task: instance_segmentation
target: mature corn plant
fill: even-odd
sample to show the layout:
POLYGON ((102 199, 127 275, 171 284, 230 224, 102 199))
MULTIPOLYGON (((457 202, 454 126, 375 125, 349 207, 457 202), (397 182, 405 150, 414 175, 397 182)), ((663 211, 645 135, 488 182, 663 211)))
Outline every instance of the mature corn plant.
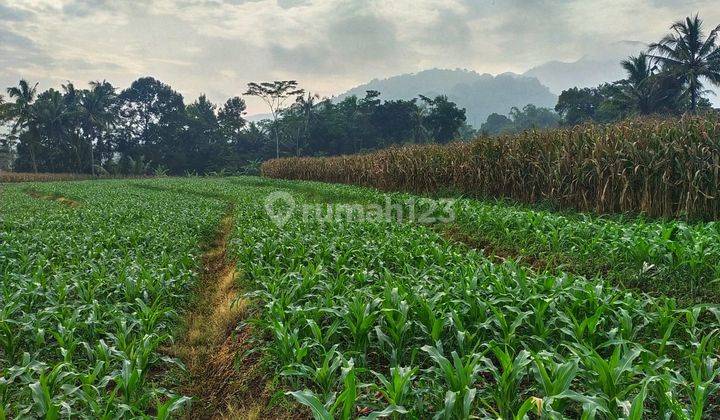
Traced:
POLYGON ((420 193, 457 192, 485 198, 508 198, 526 203, 547 202, 572 209, 602 213, 640 213, 654 217, 678 217, 714 219, 720 215, 720 119, 716 114, 704 116, 688 116, 672 120, 650 119, 634 119, 611 125, 582 125, 571 128, 547 131, 527 131, 519 134, 480 138, 468 143, 395 147, 367 154, 319 158, 286 158, 267 161, 262 165, 262 174, 267 177, 355 184, 383 189, 420 193))

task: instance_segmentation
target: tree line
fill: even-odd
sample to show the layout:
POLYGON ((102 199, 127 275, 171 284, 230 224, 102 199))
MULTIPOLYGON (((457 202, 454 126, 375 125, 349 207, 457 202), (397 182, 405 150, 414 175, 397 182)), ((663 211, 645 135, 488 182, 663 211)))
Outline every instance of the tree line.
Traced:
POLYGON ((246 121, 246 101, 237 95, 218 107, 202 95, 190 104, 185 104, 182 96, 168 85, 148 76, 137 80, 120 92, 108 82, 91 82, 88 88, 80 89, 70 83, 38 93, 37 87, 22 79, 18 85, 6 89, 11 102, 0 105, 0 111, 8 126, 0 147, 8 156, 13 151, 12 170, 27 172, 64 172, 98 174, 144 174, 150 172, 176 174, 229 171, 255 172, 261 160, 279 156, 331 155, 372 150, 404 142, 447 142, 455 138, 465 123, 465 111, 443 96, 432 98, 422 96, 412 100, 381 101, 379 92, 369 91, 364 98, 349 97, 337 103, 305 92, 293 81, 250 83, 246 94, 264 99, 271 110, 271 118, 256 122, 246 121))
MULTIPOLYGON (((264 159, 282 156, 317 156, 359 153, 404 143, 446 142, 474 137, 478 133, 466 124, 465 111, 445 96, 430 97, 422 96, 409 100, 381 100, 379 91, 367 91, 364 97, 352 96, 336 101, 306 92, 293 80, 250 83, 244 95, 263 99, 271 116, 259 122, 247 122, 245 100, 240 96, 231 97, 221 105, 213 104, 203 95, 186 105, 183 96, 164 83, 151 77, 144 77, 133 82, 130 87, 120 90, 106 81, 91 82, 87 88, 79 89, 69 82, 59 88, 38 92, 38 85, 21 80, 18 85, 7 89, 8 103, 0 95, 0 123, 4 122, 5 129, 0 128, 0 168, 26 172, 65 172, 94 174, 205 173, 224 171, 254 173, 264 159)), ((703 82, 720 86, 720 49, 716 43, 720 25, 705 36, 702 22, 697 15, 671 25, 671 33, 642 53, 621 63, 627 74, 625 79, 593 88, 573 88, 563 91, 554 110, 529 105, 511 109, 509 115, 491 114, 480 129, 480 133, 491 135, 587 122, 610 122, 637 115, 676 115, 711 108, 703 82)))

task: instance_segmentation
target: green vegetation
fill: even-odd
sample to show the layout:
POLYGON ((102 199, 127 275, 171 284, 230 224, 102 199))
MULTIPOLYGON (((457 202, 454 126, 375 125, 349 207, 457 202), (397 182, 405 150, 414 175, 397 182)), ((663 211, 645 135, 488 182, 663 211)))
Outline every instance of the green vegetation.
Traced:
POLYGON ((476 247, 485 248, 488 255, 498 254, 516 259, 522 259, 538 268, 559 269, 591 277, 599 276, 620 286, 653 293, 674 296, 684 302, 720 302, 720 224, 716 222, 690 224, 679 221, 655 221, 621 217, 611 218, 569 213, 565 214, 504 203, 485 203, 472 200, 460 200, 456 205, 456 223, 447 233, 476 247))
MULTIPOLYGON (((531 417, 540 405, 545 417, 654 418, 699 418, 718 413, 712 395, 717 392, 718 307, 707 305, 680 307, 672 300, 633 294, 576 275, 537 273, 514 262, 494 263, 466 247, 449 242, 427 227, 382 221, 348 222, 303 221, 297 212, 281 229, 263 217, 263 208, 243 205, 234 242, 239 266, 246 272, 245 280, 264 309, 256 323, 269 333, 268 350, 298 401, 311 407, 316 418, 392 415, 390 416, 466 418, 470 415, 507 418, 531 417)), ((299 203, 337 194, 367 204, 383 197, 351 187, 283 183, 299 203)))
POLYGON ((256 174, 259 161, 270 157, 350 153, 381 148, 406 142, 425 143, 436 141, 444 143, 456 138, 465 124, 465 111, 442 95, 404 100, 381 101, 378 92, 368 92, 363 98, 351 97, 337 103, 328 98, 320 99, 299 89, 295 81, 251 83, 246 94, 266 99, 274 118, 250 124, 244 118, 246 106, 242 97, 231 97, 219 108, 202 95, 193 103, 185 104, 183 97, 169 86, 151 77, 135 80, 127 89, 118 92, 109 82, 92 82, 88 89, 80 89, 69 83, 60 91, 52 89, 39 93, 36 86, 22 79, 17 86, 8 88, 10 103, 0 105, 0 170, 23 172, 83 173, 102 176, 233 173, 256 174))
POLYGON ((690 302, 717 301, 718 228, 715 223, 656 222, 559 214, 503 204, 461 200, 455 204, 457 224, 430 226, 381 218, 357 220, 339 211, 332 217, 305 217, 301 205, 386 204, 406 208, 415 197, 348 186, 245 178, 166 179, 5 185, 0 210, 0 270, 5 304, 0 319, 0 407, 6 416, 131 417, 177 413, 188 403, 162 375, 172 363, 159 352, 177 330, 198 276, 200 246, 215 231, 229 204, 234 204, 234 227, 228 241, 228 259, 236 262, 241 286, 253 307, 244 323, 254 326, 253 352, 236 355, 241 365, 249 354, 264 354, 271 370, 294 401, 308 406, 316 418, 390 417, 497 418, 561 418, 710 418, 718 415, 718 366, 720 310, 717 305, 690 302), (456 229, 513 249, 513 258, 499 259, 443 235, 444 229, 456 229), (297 205, 281 228, 267 216, 264 197, 278 189, 290 193, 297 205), (622 279, 639 268, 633 287, 683 297, 683 301, 625 290, 622 279), (546 260, 543 266, 523 264, 532 257, 546 260), (71 207, 56 199, 62 196, 79 204, 71 207), (577 272, 600 274, 590 280, 577 272))
POLYGON ((188 400, 153 384, 152 373, 169 363, 157 350, 169 341, 178 317, 176 312, 188 299, 188 293, 195 281, 200 243, 211 234, 226 206, 217 200, 197 198, 185 201, 179 193, 135 189, 126 181, 97 181, 56 184, 28 184, 3 187, 0 203, 0 288, 3 303, 0 315, 0 417, 68 418, 80 416, 90 418, 136 417, 148 413, 151 407, 158 414, 178 409, 188 400), (48 195, 60 193, 80 203, 76 206, 30 197, 26 188, 48 195))

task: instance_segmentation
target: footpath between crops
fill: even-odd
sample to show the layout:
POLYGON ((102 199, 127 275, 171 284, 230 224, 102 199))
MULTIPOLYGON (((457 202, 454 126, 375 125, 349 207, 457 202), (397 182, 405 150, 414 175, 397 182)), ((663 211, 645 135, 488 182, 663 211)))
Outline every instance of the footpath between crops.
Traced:
POLYGON ((167 372, 169 379, 181 394, 192 397, 192 402, 184 417, 189 419, 256 418, 274 418, 286 416, 288 409, 280 405, 271 406, 271 401, 277 391, 276 384, 261 351, 256 347, 261 341, 250 324, 245 322, 252 316, 252 305, 244 296, 239 280, 241 276, 228 248, 234 227, 234 204, 225 197, 215 197, 228 202, 228 209, 221 219, 214 237, 202 246, 202 273, 193 299, 184 317, 183 330, 172 345, 164 352, 183 361, 186 372, 167 372))
POLYGON ((34 198, 43 200, 54 201, 66 205, 70 207, 80 207, 80 202, 76 201, 57 193, 44 193, 34 189, 28 189, 24 191, 30 196, 34 198))

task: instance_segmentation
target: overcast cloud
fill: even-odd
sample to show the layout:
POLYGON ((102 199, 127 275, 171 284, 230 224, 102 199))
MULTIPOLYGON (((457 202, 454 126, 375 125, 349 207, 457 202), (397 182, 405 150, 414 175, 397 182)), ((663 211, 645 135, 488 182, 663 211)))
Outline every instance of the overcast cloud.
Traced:
MULTIPOLYGON (((345 0, 162 0, 158 1, 102 0, 0 0, 0 86, 10 86, 22 78, 40 82, 43 89, 70 80, 83 85, 86 81, 107 79, 122 89, 139 76, 150 75, 159 78, 185 95, 188 102, 203 92, 216 102, 243 93, 247 81, 294 78, 306 88, 329 97, 368 80, 431 68, 467 68, 483 73, 521 72, 550 60, 572 61, 587 55, 612 58, 618 53, 607 47, 619 41, 658 41, 672 21, 699 11, 709 28, 720 23, 720 8, 715 0, 521 0, 345 0)), ((249 101, 251 113, 264 111, 259 102, 249 101)))

